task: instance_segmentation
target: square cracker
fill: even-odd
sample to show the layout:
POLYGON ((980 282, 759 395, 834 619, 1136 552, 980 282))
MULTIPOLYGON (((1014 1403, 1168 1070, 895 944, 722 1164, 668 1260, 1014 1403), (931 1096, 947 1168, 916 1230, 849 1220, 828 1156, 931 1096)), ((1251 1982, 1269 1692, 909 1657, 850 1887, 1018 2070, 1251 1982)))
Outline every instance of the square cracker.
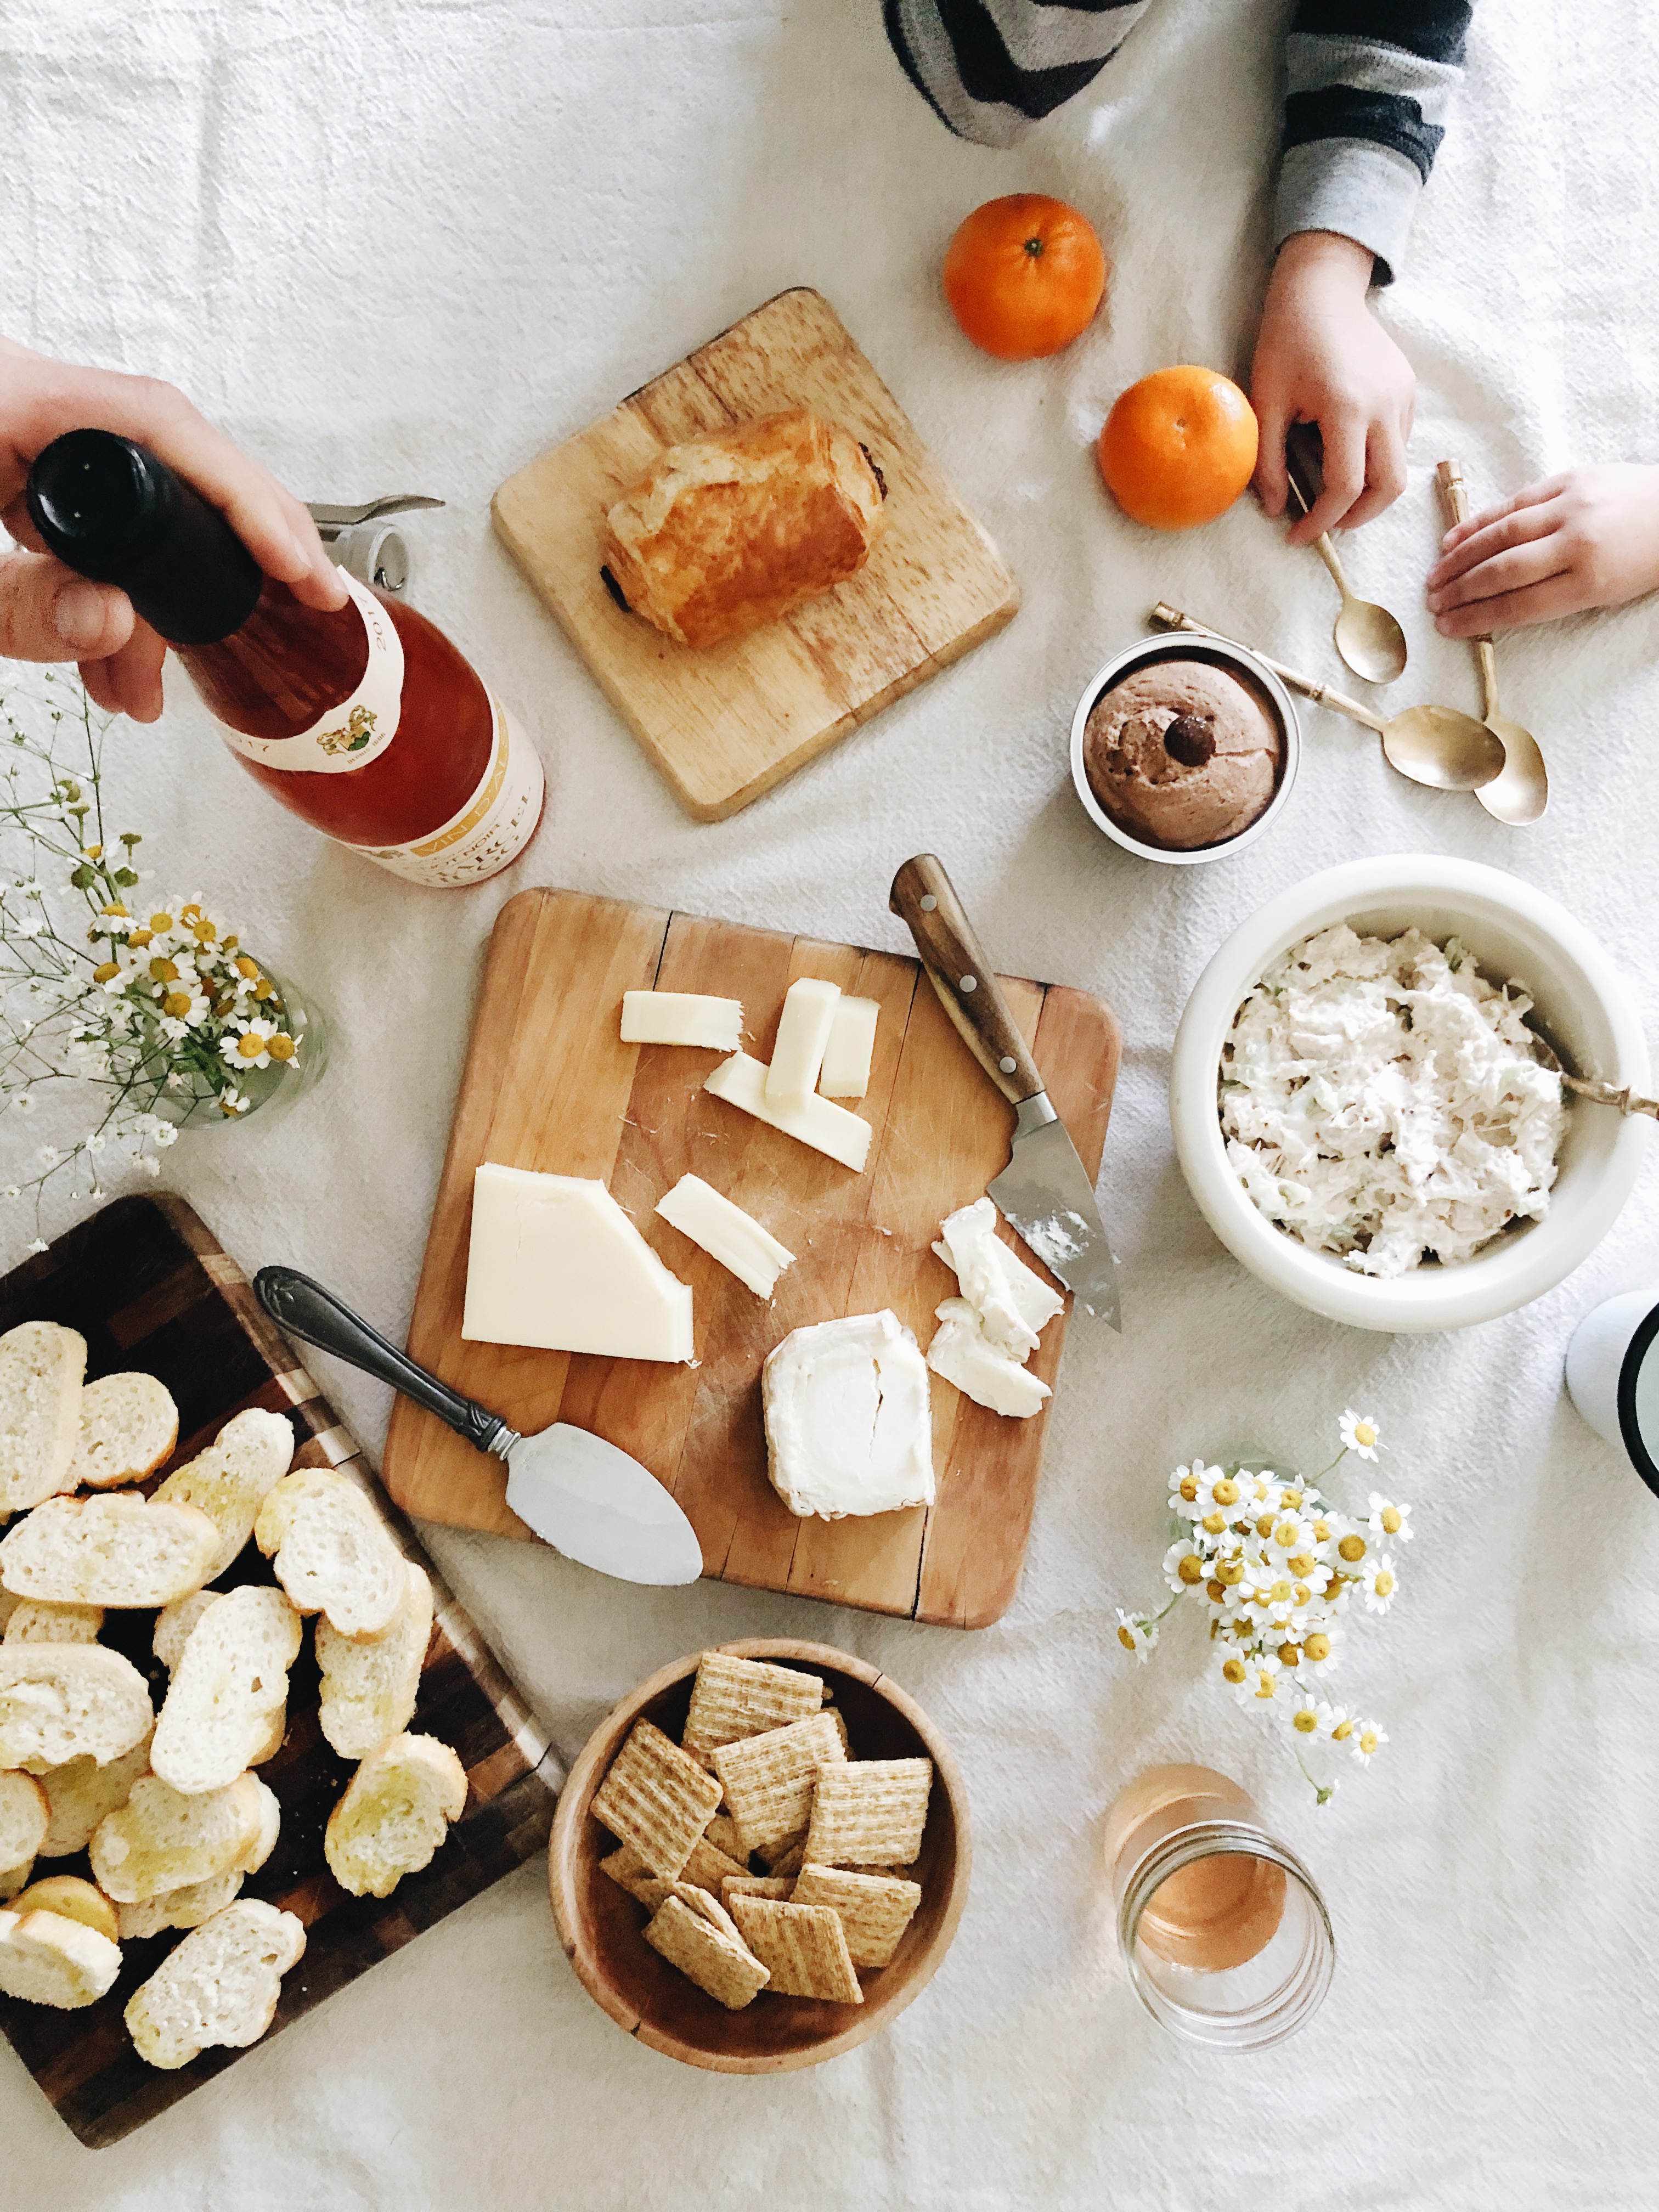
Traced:
POLYGON ((814 1797, 805 1850, 806 1860, 817 1865, 908 1865, 918 1856, 925 1827, 933 1777, 931 1759, 865 1760, 824 1766, 814 1797))
POLYGON ((611 1880, 654 1912, 675 1890, 676 1883, 653 1875, 636 1850, 629 1844, 623 1844, 614 1852, 599 1861, 599 1869, 611 1880))
POLYGON ((734 1860, 742 1860, 746 1856, 735 1823, 727 1813, 721 1811, 714 1815, 705 1830, 704 1839, 712 1846, 734 1860))
POLYGON ((793 1891, 793 1901, 803 1905, 826 1905, 838 1912, 851 1959, 855 1967, 878 1968, 889 1966, 922 1897, 919 1884, 887 1875, 867 1874, 810 1864, 804 1865, 793 1891))
POLYGON ((732 1895, 752 1895, 781 1901, 788 1899, 795 1887, 794 1877, 743 1875, 727 1878, 721 1885, 721 1896, 729 1910, 732 1895))
POLYGON ((708 1650, 700 1659, 682 1741, 684 1748, 695 1754, 707 1753, 725 1744, 764 1733, 817 1713, 823 1701, 824 1685, 820 1676, 775 1665, 708 1650))
POLYGON ((726 1878, 742 1875, 747 1873, 747 1859, 735 1858, 712 1844, 706 1836, 698 1839, 682 1870, 681 1880, 719 1899, 726 1878))
POLYGON ((821 1766, 846 1764, 846 1753, 835 1722, 821 1711, 811 1717, 714 1749, 715 1769, 745 1853, 775 1844, 806 1826, 811 1812, 814 1784, 821 1766))
POLYGON ((720 1801, 720 1785, 651 1722, 637 1722, 592 1801, 591 1812, 624 1844, 633 1846, 653 1875, 672 1881, 681 1875, 720 1801))
POLYGON ((732 1915, 749 1948, 770 1972, 769 1988, 776 1993, 851 2004, 864 2002, 838 1913, 828 1906, 813 1906, 738 1894, 732 1900, 732 1915))
POLYGON ((677 1897, 668 1898, 645 1929, 646 1940, 665 1959, 727 2009, 738 2010, 746 2006, 769 1979, 769 1969, 740 1942, 729 1936, 709 1918, 677 1897))

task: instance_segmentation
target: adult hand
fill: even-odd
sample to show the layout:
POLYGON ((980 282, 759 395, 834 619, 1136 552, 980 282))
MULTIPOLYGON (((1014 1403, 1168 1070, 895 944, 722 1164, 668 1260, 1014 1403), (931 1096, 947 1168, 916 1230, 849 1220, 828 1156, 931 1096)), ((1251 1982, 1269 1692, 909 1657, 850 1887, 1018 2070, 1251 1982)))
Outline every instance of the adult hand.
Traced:
POLYGON ((88 692, 101 708, 152 722, 161 714, 163 640, 137 617, 124 592, 82 579, 43 550, 22 500, 29 467, 40 451, 66 430, 92 426, 146 444, 221 509, 265 573, 289 585, 303 603, 325 611, 344 605, 347 592, 304 506, 201 416, 182 393, 161 381, 60 363, 0 337, 0 522, 25 550, 0 554, 0 656, 40 661, 76 660, 88 692))
POLYGON ((1446 532, 1441 556, 1429 573, 1427 601, 1440 634, 1458 638, 1534 624, 1595 607, 1620 605, 1659 586, 1659 466, 1617 464, 1579 468, 1529 487, 1446 532))
POLYGON ((1404 489, 1407 480, 1406 450, 1413 414, 1415 380, 1410 365, 1372 313, 1366 301, 1375 259, 1369 250, 1335 233, 1308 232, 1292 234, 1280 248, 1269 283, 1254 357, 1250 394, 1261 431, 1255 484, 1263 508, 1271 517, 1284 514, 1286 501, 1285 436, 1294 422, 1317 423, 1322 444, 1323 491, 1313 507, 1288 533, 1291 544, 1306 545, 1328 529, 1356 527, 1383 511, 1404 489))

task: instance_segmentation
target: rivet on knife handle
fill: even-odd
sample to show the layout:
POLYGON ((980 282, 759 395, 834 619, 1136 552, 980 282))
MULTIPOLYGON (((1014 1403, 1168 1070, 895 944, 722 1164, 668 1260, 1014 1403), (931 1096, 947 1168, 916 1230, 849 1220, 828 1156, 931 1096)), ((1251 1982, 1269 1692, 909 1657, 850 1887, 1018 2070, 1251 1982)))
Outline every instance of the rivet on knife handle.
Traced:
POLYGON ((889 906, 909 927, 924 967, 948 1015, 1006 1100, 1016 1107, 1044 1091, 1045 1085, 946 872, 936 856, 921 854, 902 865, 893 879, 889 906))

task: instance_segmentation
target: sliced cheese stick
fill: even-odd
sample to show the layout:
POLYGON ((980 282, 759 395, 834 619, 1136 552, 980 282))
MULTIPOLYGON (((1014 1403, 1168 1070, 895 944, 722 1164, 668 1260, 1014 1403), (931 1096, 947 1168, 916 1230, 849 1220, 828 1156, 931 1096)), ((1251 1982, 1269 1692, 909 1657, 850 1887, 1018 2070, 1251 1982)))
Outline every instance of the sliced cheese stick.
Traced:
POLYGON ((836 1006, 825 1048, 817 1085, 820 1094, 830 1098, 864 1098, 868 1088, 879 1012, 878 1001, 867 998, 842 996, 836 1006))
POLYGON ((871 1123, 825 1099, 813 1095, 798 1104, 780 1106, 765 1095, 766 1066, 741 1050, 709 1073, 703 1089, 857 1172, 866 1165, 872 1133, 871 1123))
POLYGON ((658 1202, 656 1212, 735 1275, 760 1298, 771 1298, 778 1273, 793 1263, 794 1255, 743 1209, 694 1174, 688 1173, 658 1202))
POLYGON ((622 1042, 665 1044, 730 1051, 739 1048, 741 1042, 742 1005, 736 1000, 701 994, 635 989, 623 994, 620 1035, 622 1042))
POLYGON ((765 1094, 769 1105, 784 1106, 801 1103, 816 1091, 829 1037, 841 994, 838 986, 822 979, 802 977, 793 983, 786 993, 766 1080, 765 1094))

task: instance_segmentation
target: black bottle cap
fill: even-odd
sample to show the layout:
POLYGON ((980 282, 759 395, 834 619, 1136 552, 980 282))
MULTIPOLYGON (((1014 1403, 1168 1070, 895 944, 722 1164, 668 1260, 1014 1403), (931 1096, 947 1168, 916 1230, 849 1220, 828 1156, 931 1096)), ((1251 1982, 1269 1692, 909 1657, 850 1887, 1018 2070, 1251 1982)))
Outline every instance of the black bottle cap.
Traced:
POLYGON ((222 514, 146 447, 106 431, 88 428, 58 436, 34 461, 27 486, 27 508, 48 550, 86 578, 125 588, 137 614, 171 644, 188 645, 218 641, 242 626, 259 597, 264 578, 258 564, 222 514))

